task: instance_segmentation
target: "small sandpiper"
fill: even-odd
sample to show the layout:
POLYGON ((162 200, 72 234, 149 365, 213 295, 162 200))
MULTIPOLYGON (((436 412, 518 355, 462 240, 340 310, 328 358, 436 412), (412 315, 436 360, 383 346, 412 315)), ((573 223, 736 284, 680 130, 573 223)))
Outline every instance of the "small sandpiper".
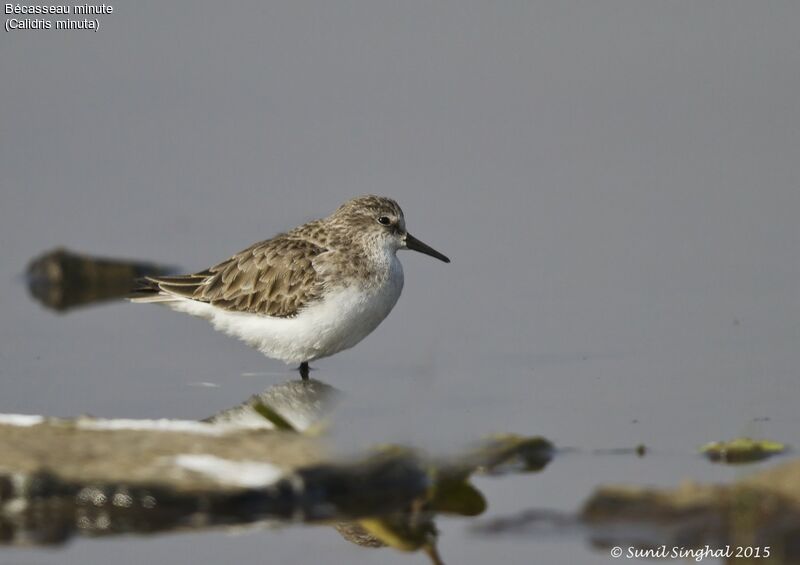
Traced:
POLYGON ((403 268, 395 253, 401 249, 415 250, 449 263, 450 259, 407 233, 403 211, 393 199, 369 195, 349 200, 328 217, 306 223, 287 232, 253 245, 211 268, 194 274, 178 276, 147 277, 132 299, 136 302, 162 303, 175 310, 207 319, 217 329, 244 341, 269 357, 289 363, 300 363, 299 369, 302 379, 308 379, 310 362, 352 347, 372 332, 387 316, 398 300, 404 283, 403 268))

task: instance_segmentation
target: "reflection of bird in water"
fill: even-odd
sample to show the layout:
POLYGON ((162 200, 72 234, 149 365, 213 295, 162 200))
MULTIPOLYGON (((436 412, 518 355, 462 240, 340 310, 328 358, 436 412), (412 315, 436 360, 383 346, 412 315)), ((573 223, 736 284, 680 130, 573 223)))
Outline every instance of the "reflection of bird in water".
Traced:
POLYGON ((267 428, 305 432, 323 422, 336 406, 341 396, 341 391, 316 379, 310 379, 302 381, 294 380, 271 386, 262 392, 254 395, 240 405, 224 410, 205 420, 205 422, 230 424, 240 427, 267 428))
MULTIPOLYGON (((205 420, 206 422, 255 429, 264 428, 314 434, 322 429, 327 418, 342 398, 341 391, 316 379, 292 380, 271 386, 237 406, 224 410, 205 420)), ((392 500, 392 490, 408 493, 407 488, 415 482, 408 478, 422 472, 415 461, 412 465, 406 464, 414 459, 412 452, 398 453, 396 459, 384 458, 378 453, 342 473, 335 465, 322 464, 306 478, 314 477, 317 484, 314 488, 317 496, 324 492, 325 476, 334 487, 330 494, 332 503, 337 500, 346 507, 358 508, 364 503, 359 501, 361 495, 375 488, 373 495, 368 497, 371 508, 382 496, 392 500), (347 492, 349 488, 355 488, 358 493, 341 499, 342 492, 347 492)), ((339 521, 332 525, 349 542, 363 547, 380 548, 390 546, 408 551, 422 550, 434 565, 442 564, 436 547, 437 531, 433 521, 436 514, 422 507, 420 500, 409 497, 407 509, 359 521, 339 521)))
POLYGON ((331 355, 354 346, 375 329, 393 308, 401 293, 404 279, 402 266, 396 256, 399 249, 413 249, 449 263, 448 258, 407 233, 403 212, 395 201, 384 197, 364 196, 346 202, 327 218, 312 221, 271 239, 253 245, 217 265, 199 273, 181 276, 148 276, 133 302, 162 302, 173 309, 209 320, 215 328, 244 341, 268 356, 290 363, 300 363, 301 377, 308 378, 308 362, 331 355))

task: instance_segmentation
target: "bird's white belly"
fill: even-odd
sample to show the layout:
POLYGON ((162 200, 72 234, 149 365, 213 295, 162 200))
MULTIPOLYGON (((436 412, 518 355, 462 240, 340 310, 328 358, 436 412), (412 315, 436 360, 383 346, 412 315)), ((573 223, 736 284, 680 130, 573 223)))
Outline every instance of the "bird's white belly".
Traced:
POLYGON ((171 308, 207 319, 219 330, 243 340, 269 357, 279 359, 288 363, 298 363, 329 356, 354 346, 375 329, 396 304, 403 288, 403 273, 399 261, 394 260, 390 275, 383 285, 367 289, 355 284, 328 291, 323 299, 306 308, 293 318, 279 318, 224 310, 205 303, 186 299, 168 303, 171 308))

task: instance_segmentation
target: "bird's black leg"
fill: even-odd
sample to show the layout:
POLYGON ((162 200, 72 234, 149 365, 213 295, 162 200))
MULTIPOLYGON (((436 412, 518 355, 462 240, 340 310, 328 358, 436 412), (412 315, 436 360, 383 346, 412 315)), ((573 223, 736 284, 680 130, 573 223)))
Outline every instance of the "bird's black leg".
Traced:
POLYGON ((308 380, 309 378, 309 374, 310 370, 309 365, 307 361, 305 361, 300 364, 299 370, 301 377, 302 380, 308 380))

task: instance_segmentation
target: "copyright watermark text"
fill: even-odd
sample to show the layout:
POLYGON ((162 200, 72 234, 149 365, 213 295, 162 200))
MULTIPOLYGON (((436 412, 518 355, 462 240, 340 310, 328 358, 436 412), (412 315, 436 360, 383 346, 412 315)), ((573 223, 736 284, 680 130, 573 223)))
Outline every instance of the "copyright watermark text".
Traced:
POLYGON ((657 547, 645 548, 630 546, 625 547, 615 546, 609 551, 612 558, 640 559, 644 558, 651 559, 662 559, 666 558, 681 559, 690 559, 699 563, 705 559, 736 558, 770 558, 770 546, 732 546, 728 545, 714 548, 707 545, 701 548, 689 548, 681 546, 672 546, 662 545, 657 547))

